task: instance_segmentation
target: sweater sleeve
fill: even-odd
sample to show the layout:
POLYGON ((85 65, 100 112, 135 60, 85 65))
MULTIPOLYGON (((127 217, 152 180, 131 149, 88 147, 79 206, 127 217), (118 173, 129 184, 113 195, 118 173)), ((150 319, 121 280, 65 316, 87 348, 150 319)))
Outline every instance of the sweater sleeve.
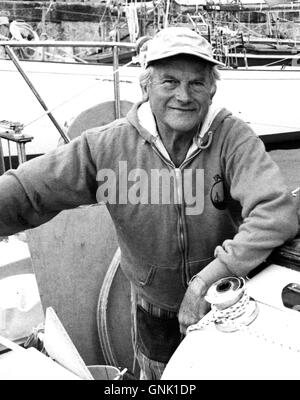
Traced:
POLYGON ((81 205, 95 203, 96 181, 95 166, 91 158, 89 146, 84 133, 79 138, 44 155, 33 159, 22 164, 15 170, 10 170, 0 177, 0 235, 9 235, 38 226, 46 222, 63 210, 77 207, 81 205))
POLYGON ((225 177, 232 199, 240 203, 242 220, 237 233, 234 237, 226 240, 215 249, 215 259, 203 270, 199 274, 208 285, 221 278, 231 275, 244 276, 264 261, 269 256, 273 249, 281 245, 287 240, 295 236, 298 229, 298 222, 296 202, 289 191, 285 184, 279 168, 266 151, 262 142, 243 122, 239 121, 232 127, 234 134, 229 135, 223 150, 223 168, 225 172, 225 177))

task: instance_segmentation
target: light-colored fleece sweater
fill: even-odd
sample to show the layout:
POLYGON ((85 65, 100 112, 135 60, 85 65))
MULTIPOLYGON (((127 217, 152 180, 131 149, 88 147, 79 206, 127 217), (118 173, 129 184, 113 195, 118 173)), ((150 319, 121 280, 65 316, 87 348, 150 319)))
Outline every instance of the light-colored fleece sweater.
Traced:
POLYGON ((27 162, 14 171, 10 171, 0 178, 0 235, 10 234, 33 227, 45 222, 62 210, 85 204, 105 201, 115 225, 122 254, 121 265, 126 276, 149 302, 173 311, 178 310, 190 278, 197 273, 209 284, 222 277, 230 275, 244 276, 266 259, 273 249, 296 235, 298 227, 296 205, 287 189, 277 166, 265 151, 263 143, 246 124, 224 109, 217 114, 207 132, 198 142, 198 149, 177 169, 155 146, 155 137, 140 125, 137 115, 138 103, 126 117, 104 127, 89 130, 73 141, 45 155, 27 162), (168 174, 170 179, 162 180, 168 174))

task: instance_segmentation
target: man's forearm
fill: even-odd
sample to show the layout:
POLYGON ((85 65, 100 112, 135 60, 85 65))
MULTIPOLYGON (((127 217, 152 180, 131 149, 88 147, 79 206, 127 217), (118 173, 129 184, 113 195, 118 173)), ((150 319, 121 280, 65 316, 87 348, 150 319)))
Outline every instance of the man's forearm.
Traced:
POLYGON ((211 262, 197 274, 204 282, 208 288, 215 282, 221 279, 226 277, 235 275, 228 267, 217 258, 211 262))
POLYGON ((55 214, 40 215, 33 207, 24 189, 16 177, 12 174, 8 173, 1 176, 0 179, 0 236, 11 235, 24 230, 32 228, 46 222, 54 216, 55 214))

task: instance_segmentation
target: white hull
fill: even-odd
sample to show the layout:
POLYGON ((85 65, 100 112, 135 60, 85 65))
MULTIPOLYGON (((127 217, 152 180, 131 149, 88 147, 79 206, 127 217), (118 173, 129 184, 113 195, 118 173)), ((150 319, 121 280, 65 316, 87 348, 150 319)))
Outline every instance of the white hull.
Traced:
MULTIPOLYGON (((254 70, 222 70, 215 101, 224 106, 251 124, 255 131, 259 135, 300 130, 300 115, 298 109, 298 98, 300 91, 300 69, 295 68, 290 70, 270 70, 266 69, 254 70)), ((83 110, 101 102, 114 99, 112 67, 96 65, 40 62, 21 62, 22 67, 51 112, 61 125, 83 110)), ((58 132, 46 114, 40 118, 45 112, 13 64, 10 60, 0 60, 0 86, 1 90, 0 107, 0 120, 18 121, 25 124, 24 132, 34 137, 33 142, 27 145, 26 150, 27 154, 44 153, 56 147, 60 136, 58 132)), ((128 100, 134 102, 140 100, 141 96, 138 80, 140 69, 136 67, 120 68, 120 84, 121 99, 128 100)))
POLYGON ((214 323, 208 324, 205 328, 188 333, 171 358, 163 374, 162 380, 269 380, 300 380, 299 364, 300 360, 299 343, 300 313, 283 306, 281 295, 285 286, 292 282, 300 284, 300 272, 273 264, 247 282, 247 290, 249 294, 257 303, 258 315, 250 324, 231 332, 223 332, 217 329, 214 323))

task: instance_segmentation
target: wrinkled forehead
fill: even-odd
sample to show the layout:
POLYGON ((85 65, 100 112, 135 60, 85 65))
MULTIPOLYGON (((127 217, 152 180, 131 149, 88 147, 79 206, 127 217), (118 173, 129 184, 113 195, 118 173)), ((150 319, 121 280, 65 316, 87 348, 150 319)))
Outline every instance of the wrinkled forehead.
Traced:
POLYGON ((182 54, 156 61, 150 64, 155 75, 160 76, 171 74, 172 75, 189 75, 194 77, 203 78, 207 77, 212 67, 211 63, 205 61, 197 57, 189 55, 182 54))

